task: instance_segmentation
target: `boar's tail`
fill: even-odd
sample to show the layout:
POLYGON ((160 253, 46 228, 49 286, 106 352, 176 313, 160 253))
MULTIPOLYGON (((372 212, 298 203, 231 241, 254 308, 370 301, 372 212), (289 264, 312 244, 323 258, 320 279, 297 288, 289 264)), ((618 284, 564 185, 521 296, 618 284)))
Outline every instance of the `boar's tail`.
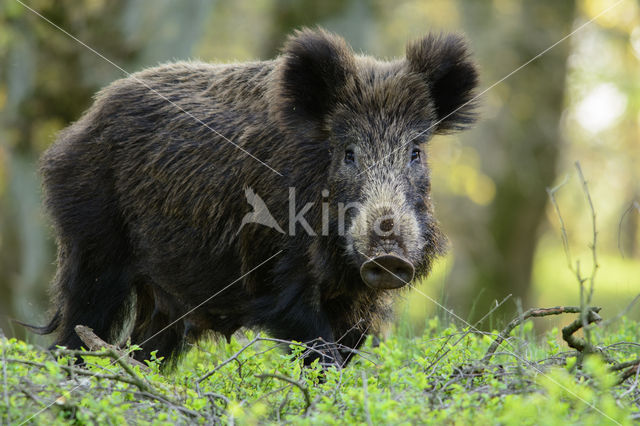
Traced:
POLYGON ((32 325, 16 320, 12 321, 16 323, 29 329, 33 332, 40 335, 45 335, 50 334, 56 330, 59 326, 61 322, 62 316, 61 310, 59 307, 57 311, 54 315, 48 324, 41 326, 32 325))

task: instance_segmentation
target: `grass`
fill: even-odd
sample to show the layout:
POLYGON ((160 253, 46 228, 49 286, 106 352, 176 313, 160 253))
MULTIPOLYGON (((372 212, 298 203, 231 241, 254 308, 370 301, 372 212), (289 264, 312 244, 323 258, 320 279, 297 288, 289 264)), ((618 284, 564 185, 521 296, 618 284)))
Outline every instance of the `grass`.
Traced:
MULTIPOLYGON (((575 275, 567 268, 566 257, 561 246, 556 237, 548 236, 541 239, 534 259, 530 306, 550 307, 560 305, 574 305, 579 303, 579 287, 575 275)), ((634 298, 640 294, 640 263, 637 259, 623 258, 617 253, 599 253, 599 268, 595 284, 595 299, 605 315, 612 317, 624 311, 634 298)), ((454 264, 453 255, 447 255, 436 263, 432 272, 427 279, 417 284, 417 289, 410 292, 398 305, 397 310, 402 319, 401 324, 419 334, 428 318, 444 313, 434 301, 447 306, 445 295, 448 281, 447 277, 454 264)), ((547 330, 553 327, 561 327, 569 321, 563 317, 554 317, 542 322, 538 321, 542 330, 547 330)), ((640 322, 640 303, 636 303, 626 314, 630 318, 640 322)), ((579 257, 589 262, 591 254, 585 250, 579 257)), ((587 262, 584 266, 587 270, 592 266, 587 262)), ((510 292, 508 288, 504 289, 505 296, 510 292)))
MULTIPOLYGON (((422 335, 415 336, 398 327, 375 348, 369 340, 356 360, 348 368, 323 370, 317 364, 305 369, 299 359, 302 348, 294 345, 290 354, 273 342, 258 341, 248 345, 255 336, 251 331, 234 337, 230 344, 205 340, 188 353, 175 369, 167 373, 160 372, 161 360, 148 361, 149 372, 135 366, 124 369, 107 356, 84 356, 85 368, 74 366, 70 360, 76 353, 61 351, 57 356, 15 339, 2 339, 0 417, 4 424, 115 424, 130 423, 153 424, 220 423, 255 424, 283 422, 297 424, 406 424, 425 423, 526 425, 531 424, 630 424, 640 417, 638 379, 634 375, 619 385, 620 371, 612 371, 601 355, 594 354, 583 357, 560 341, 558 329, 549 330, 541 340, 534 335, 532 323, 528 321, 515 329, 490 362, 481 361, 496 333, 475 334, 440 322, 437 317, 426 322, 422 335), (198 380, 217 366, 218 370, 198 384, 198 380)), ((625 317, 606 327, 597 327, 593 332, 594 341, 613 362, 636 360, 640 355, 637 323, 625 317)))
MULTIPOLYGON (((534 304, 540 306, 577 303, 578 297, 578 285, 575 277, 567 267, 566 258, 564 253, 555 240, 541 239, 534 263, 533 279, 534 285, 534 293, 537 297, 534 304)), ((618 254, 602 252, 598 254, 599 258, 599 268, 595 285, 595 298, 605 313, 611 316, 621 312, 640 292, 640 263, 637 259, 623 258, 618 254)), ((633 319, 640 320, 640 307, 636 307, 628 312, 628 316, 633 319)), ((582 259, 590 260, 589 254, 583 254, 582 259)), ((590 268, 591 264, 586 264, 585 268, 590 268)))

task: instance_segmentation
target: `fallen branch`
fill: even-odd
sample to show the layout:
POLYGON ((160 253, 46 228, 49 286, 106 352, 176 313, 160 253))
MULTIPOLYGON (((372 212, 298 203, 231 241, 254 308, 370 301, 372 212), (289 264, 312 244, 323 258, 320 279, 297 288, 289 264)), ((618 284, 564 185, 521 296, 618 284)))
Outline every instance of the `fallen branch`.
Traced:
MULTIPOLYGON (((82 368, 73 367, 61 364, 57 364, 59 368, 66 372, 76 374, 80 376, 86 376, 92 378, 100 379, 123 382, 137 387, 142 391, 146 391, 147 387, 138 380, 131 379, 117 374, 98 374, 82 368)), ((47 370, 48 366, 42 363, 14 358, 7 358, 5 362, 13 363, 17 363, 47 370)))
MULTIPOLYGON (((545 308, 532 308, 512 320, 498 336, 490 346, 482 360, 483 363, 489 362, 500 345, 500 344, 506 340, 513 329, 528 319, 534 317, 542 317, 554 315, 559 315, 569 313, 581 313, 580 307, 570 306, 557 306, 559 307, 545 308)), ((589 308, 590 318, 601 320, 597 313, 602 308, 596 307, 589 308), (591 314, 592 313, 597 317, 592 317, 591 314)), ((582 326, 582 322, 577 319, 579 327, 572 331, 568 336, 573 337, 572 334, 582 326)), ((565 331, 568 327, 563 328, 563 336, 566 342, 565 331)), ((575 322, 570 325, 570 326, 574 326, 575 322)), ((576 343, 573 339, 571 343, 576 343)), ((567 344, 571 345, 567 340, 567 344)))
POLYGON ((115 360, 122 365, 124 364, 120 360, 126 360, 127 363, 140 368, 144 371, 149 372, 150 370, 148 366, 130 357, 128 352, 121 350, 117 346, 107 343, 95 334, 91 328, 83 325, 76 325, 74 330, 80 339, 87 347, 91 351, 97 351, 104 349, 113 353, 116 355, 115 360))
MULTIPOLYGON (((126 356, 122 356, 121 352, 117 352, 113 349, 109 349, 97 351, 72 350, 60 348, 53 351, 54 354, 59 355, 75 357, 75 358, 82 357, 91 357, 108 358, 112 360, 111 365, 117 364, 121 366, 124 371, 130 376, 136 386, 141 390, 148 390, 150 385, 145 378, 141 378, 125 360, 126 356)), ((76 372, 76 370, 66 370, 71 373, 76 372)), ((149 371, 149 369, 145 367, 145 371, 149 371)))
POLYGON ((304 343, 268 337, 263 337, 258 335, 246 344, 230 357, 220 363, 201 377, 196 382, 196 391, 200 392, 199 384, 207 379, 223 367, 234 361, 240 363, 239 356, 246 350, 258 342, 269 342, 292 346, 303 347, 306 351, 326 357, 333 361, 336 359, 324 349, 329 348, 348 351, 357 355, 375 365, 377 364, 363 355, 364 352, 336 343, 324 342, 319 345, 314 345, 310 342, 304 343))
MULTIPOLYGON (((595 348, 588 342, 584 339, 574 336, 574 333, 585 326, 585 322, 582 317, 576 320, 562 329, 563 340, 568 344, 568 346, 576 350, 581 353, 588 352, 595 352, 595 348)), ((592 307, 587 309, 586 320, 587 325, 595 322, 599 322, 603 319, 597 314, 601 309, 592 307)))
POLYGON ((618 371, 624 369, 628 367, 637 367, 640 363, 640 359, 636 359, 636 360, 625 362, 620 363, 610 367, 609 370, 612 371, 618 371))
POLYGON ((291 384, 299 388, 302 392, 305 398, 306 405, 304 410, 305 414, 311 404, 311 400, 309 392, 307 388, 301 383, 289 377, 283 375, 270 373, 260 374, 255 377, 262 379, 269 378, 273 378, 281 380, 291 384))
POLYGON ((259 334, 253 339, 245 345, 233 355, 224 361, 217 365, 211 370, 204 375, 199 378, 196 382, 196 387, 199 394, 199 384, 211 376, 217 371, 226 365, 233 361, 237 361, 239 356, 247 349, 257 342, 260 338, 259 334))
POLYGON ((624 370, 621 375, 617 384, 621 384, 629 378, 633 376, 638 374, 640 369, 640 358, 635 360, 626 362, 619 363, 610 367, 609 370, 612 371, 617 371, 624 370))
MULTIPOLYGON (((68 373, 88 377, 92 379, 120 382, 134 386, 139 390, 134 395, 139 395, 149 399, 155 400, 171 407, 183 413, 192 417, 202 417, 202 414, 187 408, 175 401, 154 391, 150 385, 136 376, 130 366, 123 362, 120 365, 127 370, 129 377, 115 373, 111 374, 102 374, 93 372, 84 368, 80 368, 61 364, 57 365, 60 369, 68 373)), ((6 361, 10 363, 17 363, 46 370, 49 368, 46 364, 38 362, 13 358, 7 358, 6 361)), ((116 353, 103 352, 95 353, 89 352, 75 351, 85 356, 113 357, 116 353)), ((36 397, 32 394, 27 396, 36 401, 36 397)), ((66 393, 64 394, 71 394, 77 387, 66 393)))
POLYGON ((622 384, 624 381, 633 376, 638 374, 638 373, 640 369, 640 363, 637 363, 636 365, 630 368, 624 372, 623 373, 619 380, 618 384, 622 384))
POLYGON ((477 327, 488 317, 508 300, 512 297, 511 293, 502 300, 499 304, 496 299, 496 305, 486 314, 463 333, 446 351, 439 355, 440 351, 445 347, 453 335, 448 338, 441 347, 436 354, 437 358, 432 362, 430 364, 425 370, 430 370, 434 371, 437 364, 461 341, 472 331, 478 331, 477 327))
POLYGON ((204 417, 201 413, 187 408, 173 401, 158 394, 150 392, 136 392, 135 395, 141 396, 146 398, 155 400, 159 402, 184 414, 193 418, 204 417))
POLYGON ((27 388, 23 386, 20 390, 23 394, 40 406, 45 406, 48 404, 46 404, 27 388))

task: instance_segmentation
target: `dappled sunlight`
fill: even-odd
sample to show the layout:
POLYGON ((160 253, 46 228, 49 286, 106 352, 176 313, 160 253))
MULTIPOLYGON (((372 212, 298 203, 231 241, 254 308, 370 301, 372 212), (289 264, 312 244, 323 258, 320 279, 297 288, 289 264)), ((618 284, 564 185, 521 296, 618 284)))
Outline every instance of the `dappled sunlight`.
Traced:
POLYGON ((623 29, 627 31, 631 30, 637 22, 638 12, 638 5, 637 1, 631 0, 622 0, 619 5, 612 7, 616 2, 611 0, 586 0, 577 3, 584 12, 587 18, 591 18, 595 17, 608 7, 612 8, 609 12, 596 18, 596 23, 606 28, 617 29, 623 29))
POLYGON ((627 97, 612 83, 602 83, 589 92, 585 98, 579 103, 576 109, 576 118, 582 127, 593 133, 597 133, 606 129, 612 125, 624 112, 627 104, 627 97))
POLYGON ((492 179, 482 172, 481 160, 475 147, 471 146, 458 146, 454 143, 449 144, 443 141, 438 141, 432 151, 432 158, 434 186, 436 191, 468 198, 478 205, 485 206, 491 203, 495 197, 496 188, 492 179))

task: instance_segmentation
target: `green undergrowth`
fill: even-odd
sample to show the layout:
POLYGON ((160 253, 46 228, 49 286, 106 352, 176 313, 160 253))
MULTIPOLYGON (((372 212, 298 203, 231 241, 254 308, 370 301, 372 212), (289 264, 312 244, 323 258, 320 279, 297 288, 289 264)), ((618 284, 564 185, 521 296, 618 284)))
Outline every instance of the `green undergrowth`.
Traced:
POLYGON ((508 425, 633 424, 640 418, 640 393, 637 373, 620 383, 620 376, 629 369, 610 370, 615 363, 637 360, 640 355, 639 324, 623 317, 610 326, 593 328, 592 339, 600 353, 581 357, 565 345, 557 329, 551 330, 541 339, 535 339, 530 320, 515 329, 488 363, 482 360, 496 333, 474 334, 434 318, 428 322, 421 337, 404 336, 401 327, 375 346, 370 338, 359 355, 347 368, 323 370, 317 363, 305 369, 299 358, 303 348, 293 345, 290 353, 282 349, 282 344, 261 340, 249 344, 256 336, 252 331, 233 338, 231 343, 204 341, 194 348, 170 372, 159 369, 163 360, 148 361, 149 369, 116 363, 113 356, 84 356, 84 367, 72 363, 73 354, 69 352, 51 353, 14 339, 2 339, 0 382, 0 420, 2 424, 217 424, 256 424, 284 422, 298 424, 417 424, 503 424, 508 425), (217 370, 206 379, 198 381, 217 366, 217 370))

